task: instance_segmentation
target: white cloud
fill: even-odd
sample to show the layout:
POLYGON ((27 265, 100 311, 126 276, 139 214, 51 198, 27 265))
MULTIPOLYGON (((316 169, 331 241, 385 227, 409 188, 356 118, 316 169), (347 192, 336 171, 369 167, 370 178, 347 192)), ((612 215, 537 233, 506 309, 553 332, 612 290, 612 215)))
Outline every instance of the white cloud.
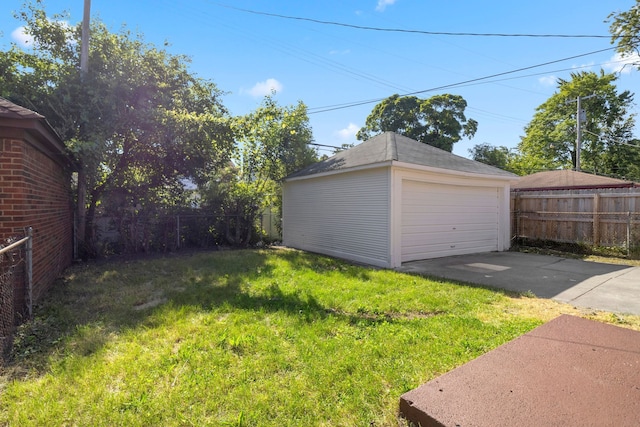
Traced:
POLYGON ((246 91, 248 93, 252 96, 257 97, 266 96, 272 94, 272 92, 280 92, 283 90, 283 86, 280 82, 273 78, 270 78, 265 81, 256 83, 250 90, 246 91))
POLYGON ((548 75, 550 76, 545 76, 541 77, 538 79, 539 83, 543 85, 544 86, 555 86, 557 83, 557 77, 553 75, 548 75))
POLYGON ((572 68, 575 69, 587 70, 593 68, 595 64, 595 62, 591 61, 593 62, 577 65, 573 65, 572 68))
POLYGON ((631 54, 625 54, 617 53, 611 58, 610 62, 606 63, 604 67, 612 72, 625 74, 629 73, 640 64, 640 55, 635 52, 631 54))
POLYGON ((398 0, 378 0, 378 2, 375 10, 381 12, 385 10, 387 6, 392 5, 398 0))
POLYGON ((350 140, 354 139, 356 134, 360 128, 359 126, 353 123, 349 123, 347 127, 336 132, 336 135, 342 140, 350 140))
POLYGON ((23 47, 32 46, 34 41, 33 37, 25 32, 25 26, 20 26, 14 30, 11 34, 11 39, 19 45, 23 47))
POLYGON ((332 55, 346 55, 351 53, 350 49, 346 49, 342 50, 333 50, 329 51, 329 54, 332 55))
MULTIPOLYGON (((11 37, 14 42, 19 46, 24 47, 32 47, 34 44, 34 40, 33 36, 26 33, 24 26, 20 26, 11 33, 11 37)), ((75 45, 79 42, 73 37, 72 28, 67 21, 56 21, 48 20, 51 22, 60 25, 67 33, 67 43, 71 45, 75 45)))

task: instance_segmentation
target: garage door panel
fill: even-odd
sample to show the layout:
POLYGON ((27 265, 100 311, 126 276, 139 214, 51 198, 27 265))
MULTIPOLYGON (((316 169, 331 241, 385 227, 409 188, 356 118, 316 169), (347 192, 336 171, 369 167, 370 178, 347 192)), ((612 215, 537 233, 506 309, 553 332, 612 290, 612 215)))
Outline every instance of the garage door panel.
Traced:
MULTIPOLYGON (((428 206, 405 206, 403 210, 407 215, 414 214, 422 215, 430 213, 435 214, 453 214, 457 213, 464 214, 469 214, 466 210, 471 204, 465 204, 467 205, 456 206, 452 205, 446 206, 438 206, 434 205, 428 206)), ((473 208, 475 213, 497 214, 497 208, 494 206, 478 206, 473 208)))
POLYGON ((455 227, 463 224, 467 225, 472 224, 480 225, 487 224, 494 224, 494 218, 497 216, 495 212, 490 213, 480 212, 457 212, 453 213, 449 212, 435 213, 428 212, 423 214, 415 213, 406 214, 406 222, 403 222, 403 226, 427 225, 436 224, 445 227, 455 227))
POLYGON ((402 224, 401 228, 402 248, 402 262, 414 260, 476 252, 483 252, 497 250, 498 244, 498 189, 493 187, 466 187, 453 185, 437 184, 404 180, 402 187, 402 224))
MULTIPOLYGON (((409 236, 415 234, 425 233, 446 232, 452 232, 451 226, 438 224, 429 224, 427 225, 415 225, 402 227, 402 234, 409 236)), ((456 230, 462 232, 473 232, 482 230, 492 232, 496 229, 493 224, 477 224, 473 223, 465 224, 457 224, 456 230)))
POLYGON ((495 199, 493 195, 492 193, 485 195, 478 195, 456 194, 449 193, 443 194, 433 194, 425 193, 415 194, 415 197, 419 197, 422 199, 406 200, 405 204, 410 206, 413 205, 419 206, 424 205, 441 205, 464 206, 472 203, 477 206, 481 206, 485 205, 488 206, 492 205, 495 199))
POLYGON ((474 242, 470 242, 467 244, 461 244, 453 246, 446 244, 435 244, 427 247, 423 246, 411 247, 407 248, 407 253, 402 255, 407 256, 407 261, 449 256, 458 255, 468 253, 489 252, 495 250, 492 246, 488 245, 486 246, 478 245, 474 242))
POLYGON ((411 212, 406 214, 407 225, 418 224, 423 224, 427 221, 427 223, 448 224, 455 224, 460 221, 464 221, 470 218, 477 223, 485 223, 493 222, 497 212, 488 212, 475 210, 471 212, 467 211, 452 211, 432 212, 428 211, 420 213, 421 212, 411 212))
MULTIPOLYGON (((449 232, 435 232, 429 234, 429 244, 443 244, 458 245, 470 243, 472 245, 476 242, 480 242, 481 246, 485 242, 490 242, 495 234, 493 230, 478 230, 469 232, 453 234, 449 232)), ((424 244, 424 237, 420 233, 406 236, 404 244, 407 246, 419 246, 424 244)))

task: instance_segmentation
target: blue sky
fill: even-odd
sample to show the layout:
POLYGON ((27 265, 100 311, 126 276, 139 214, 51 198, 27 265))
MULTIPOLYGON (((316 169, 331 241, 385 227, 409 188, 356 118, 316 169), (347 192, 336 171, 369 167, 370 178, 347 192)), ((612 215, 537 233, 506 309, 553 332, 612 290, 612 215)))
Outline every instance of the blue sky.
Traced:
MULTIPOLYGON (((550 38, 451 36, 365 30, 250 13, 239 9, 370 27, 442 32, 533 34, 580 34, 609 36, 606 17, 612 12, 629 10, 635 2, 631 0, 538 0, 534 1, 422 0, 327 0, 323 1, 257 0, 91 0, 91 13, 116 33, 124 26, 144 35, 145 41, 162 47, 168 41, 168 50, 175 54, 184 54, 192 58, 190 69, 200 77, 213 81, 225 94, 223 102, 233 115, 244 114, 258 107, 263 96, 273 88, 280 105, 292 105, 301 99, 308 107, 316 143, 338 146, 356 142, 355 133, 363 124, 376 102, 321 113, 327 107, 364 101, 380 100, 396 93, 402 94, 431 89, 558 60, 612 47, 609 38, 550 38)), ((556 78, 570 79, 570 72, 579 70, 614 71, 621 66, 612 49, 602 52, 477 82, 421 93, 421 98, 448 92, 463 96, 468 102, 467 116, 479 122, 478 132, 472 140, 465 139, 455 144, 453 153, 468 157, 468 149, 480 143, 515 147, 538 106, 554 94, 556 78)), ((0 48, 7 49, 11 42, 21 43, 20 22, 12 17, 12 12, 21 9, 22 0, 0 0, 0 48)), ((49 14, 68 11, 70 24, 75 24, 82 19, 84 0, 44 0, 44 6, 49 14)), ((619 74, 618 89, 640 93, 639 72, 627 67, 619 74)))

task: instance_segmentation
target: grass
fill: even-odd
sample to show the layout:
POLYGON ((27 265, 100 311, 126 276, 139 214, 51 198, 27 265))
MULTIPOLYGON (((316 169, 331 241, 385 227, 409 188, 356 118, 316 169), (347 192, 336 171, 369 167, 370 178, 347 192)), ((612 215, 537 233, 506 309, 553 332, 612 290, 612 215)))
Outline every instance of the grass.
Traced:
POLYGON ((237 426, 301 426, 396 426, 399 395, 510 340, 563 312, 576 314, 639 329, 640 317, 584 312, 555 302, 388 271, 356 266, 330 258, 290 250, 249 250, 205 253, 135 261, 75 266, 36 311, 34 319, 19 329, 11 362, 3 369, 0 385, 0 424, 22 426, 75 425, 179 426, 198 425, 237 426))

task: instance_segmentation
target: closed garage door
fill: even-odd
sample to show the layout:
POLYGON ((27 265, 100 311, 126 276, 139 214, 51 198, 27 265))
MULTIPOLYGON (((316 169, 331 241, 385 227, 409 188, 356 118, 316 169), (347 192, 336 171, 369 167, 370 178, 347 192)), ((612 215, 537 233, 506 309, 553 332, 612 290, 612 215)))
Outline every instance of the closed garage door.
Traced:
POLYGON ((402 262, 446 256, 482 252, 496 251, 498 247, 498 187, 470 187, 427 183, 408 180, 402 180, 402 217, 401 240, 402 262))

